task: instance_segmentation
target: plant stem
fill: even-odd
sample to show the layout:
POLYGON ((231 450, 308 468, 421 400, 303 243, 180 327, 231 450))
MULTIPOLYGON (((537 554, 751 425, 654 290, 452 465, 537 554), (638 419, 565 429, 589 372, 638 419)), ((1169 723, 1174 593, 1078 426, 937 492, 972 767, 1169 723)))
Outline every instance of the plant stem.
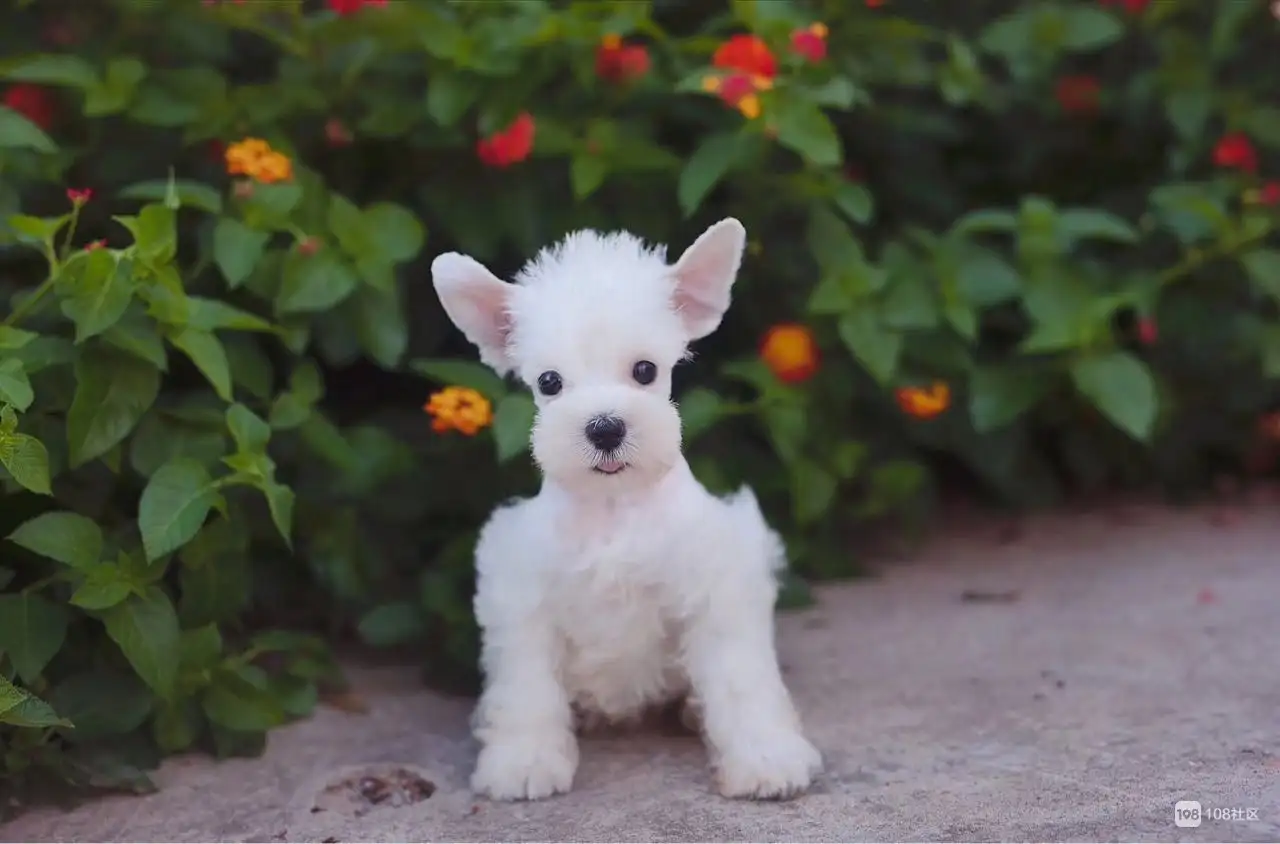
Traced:
POLYGON ((55 285, 56 274, 52 273, 1 322, 0 326, 10 327, 15 326, 24 318, 32 313, 41 301, 55 285))
POLYGON ((1189 275, 1198 269, 1215 260, 1232 256, 1243 249, 1263 241, 1273 233, 1269 228, 1261 232, 1241 239, 1215 245, 1189 254, 1176 264, 1166 270, 1158 276, 1158 285, 1162 287, 1189 275))

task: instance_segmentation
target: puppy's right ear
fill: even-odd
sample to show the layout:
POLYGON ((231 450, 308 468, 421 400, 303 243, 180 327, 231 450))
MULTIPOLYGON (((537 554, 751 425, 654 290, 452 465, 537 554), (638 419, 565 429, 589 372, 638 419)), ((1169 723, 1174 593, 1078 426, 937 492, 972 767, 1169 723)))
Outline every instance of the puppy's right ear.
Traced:
POLYGON ((443 254, 434 259, 431 269, 434 286, 443 307, 450 319, 479 350, 481 360, 504 376, 512 367, 508 352, 511 330, 509 299, 513 286, 496 277, 484 266, 468 256, 453 252, 443 254))

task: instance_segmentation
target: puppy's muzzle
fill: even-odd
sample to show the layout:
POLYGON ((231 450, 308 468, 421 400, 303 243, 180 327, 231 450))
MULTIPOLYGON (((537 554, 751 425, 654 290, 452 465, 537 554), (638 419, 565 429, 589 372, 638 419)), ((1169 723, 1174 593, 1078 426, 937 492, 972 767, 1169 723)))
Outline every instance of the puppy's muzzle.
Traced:
POLYGON ((607 454, 615 452, 623 443, 626 437, 627 429, 625 423, 621 418, 610 415, 598 415, 589 420, 584 429, 584 434, 589 443, 601 452, 607 454))

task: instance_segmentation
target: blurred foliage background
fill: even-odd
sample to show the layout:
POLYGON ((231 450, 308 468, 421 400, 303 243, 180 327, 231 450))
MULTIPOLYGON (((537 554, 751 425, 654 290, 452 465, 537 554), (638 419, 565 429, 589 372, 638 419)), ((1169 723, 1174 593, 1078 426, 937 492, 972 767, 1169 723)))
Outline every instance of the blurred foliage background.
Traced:
POLYGON ((918 530, 944 488, 1014 509, 1130 486, 1192 496, 1220 473, 1270 474, 1280 433, 1276 384, 1280 369, 1278 9, 1261 0, 731 0, 486 0, 204 0, 14 1, 0 28, 0 780, 8 793, 46 782, 143 790, 160 756, 195 747, 222 755, 259 752, 270 728, 344 696, 331 648, 353 638, 419 658, 430 681, 465 690, 476 681, 470 554, 476 531, 497 501, 537 489, 526 446, 533 405, 524 388, 487 372, 438 309, 426 269, 433 255, 456 248, 508 276, 538 249, 577 227, 625 228, 680 250, 711 221, 733 214, 752 236, 733 309, 676 382, 691 464, 713 490, 750 483, 787 541, 792 564, 782 603, 807 601, 806 581, 860 570, 849 536, 879 523, 918 530))

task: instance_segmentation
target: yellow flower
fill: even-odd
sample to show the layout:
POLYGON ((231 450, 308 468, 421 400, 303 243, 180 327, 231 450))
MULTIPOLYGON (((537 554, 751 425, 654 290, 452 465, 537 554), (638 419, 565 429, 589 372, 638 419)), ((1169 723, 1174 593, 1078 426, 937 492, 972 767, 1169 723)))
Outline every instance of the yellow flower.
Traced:
POLYGON ((474 389, 458 386, 449 386, 438 392, 433 393, 423 409, 433 418, 432 427, 438 434, 455 430, 467 436, 472 436, 492 424, 493 418, 492 406, 488 399, 474 389))
POLYGON ((229 146, 224 155, 228 174, 247 176, 257 181, 268 183, 286 181, 292 178, 292 162, 286 155, 272 149, 266 141, 256 138, 247 138, 229 146))

